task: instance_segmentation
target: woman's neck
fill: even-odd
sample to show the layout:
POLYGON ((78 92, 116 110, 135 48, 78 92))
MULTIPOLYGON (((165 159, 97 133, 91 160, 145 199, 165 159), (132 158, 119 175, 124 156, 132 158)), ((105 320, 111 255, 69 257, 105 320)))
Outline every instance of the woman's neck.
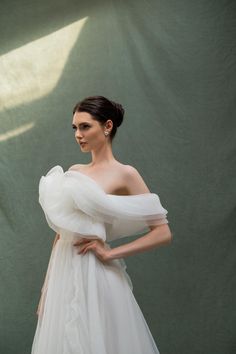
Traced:
POLYGON ((107 144, 103 146, 98 148, 97 150, 92 150, 91 152, 91 156, 92 160, 90 164, 91 168, 93 166, 97 166, 106 165, 110 163, 110 162, 114 162, 115 160, 112 150, 112 148, 110 144, 107 144))

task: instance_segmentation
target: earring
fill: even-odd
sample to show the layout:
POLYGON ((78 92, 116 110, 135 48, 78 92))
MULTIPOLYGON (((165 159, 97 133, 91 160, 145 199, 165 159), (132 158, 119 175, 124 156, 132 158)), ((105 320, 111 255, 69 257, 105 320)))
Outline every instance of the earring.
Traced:
POLYGON ((110 132, 106 131, 104 133, 106 137, 109 133, 110 132))

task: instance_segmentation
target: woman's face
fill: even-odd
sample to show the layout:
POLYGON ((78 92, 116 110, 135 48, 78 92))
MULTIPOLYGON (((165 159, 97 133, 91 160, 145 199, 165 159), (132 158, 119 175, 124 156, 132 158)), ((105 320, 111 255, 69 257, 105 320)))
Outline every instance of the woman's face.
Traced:
POLYGON ((88 152, 95 149, 95 150, 101 146, 107 143, 109 138, 106 137, 104 133, 105 130, 109 130, 112 125, 112 120, 107 121, 103 127, 97 120, 93 119, 92 115, 86 112, 76 112, 73 116, 72 126, 75 132, 75 137, 77 141, 80 145, 82 151, 88 152))

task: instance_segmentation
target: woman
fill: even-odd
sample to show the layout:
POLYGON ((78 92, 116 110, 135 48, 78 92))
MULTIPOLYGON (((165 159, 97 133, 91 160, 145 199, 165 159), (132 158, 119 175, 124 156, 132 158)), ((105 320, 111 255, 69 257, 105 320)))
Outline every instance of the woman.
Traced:
POLYGON ((167 210, 163 208, 157 194, 151 193, 137 170, 133 166, 123 164, 116 160, 112 151, 112 141, 123 120, 124 110, 121 105, 101 96, 91 96, 78 103, 74 108, 72 126, 75 131, 75 139, 80 145, 82 151, 91 153, 91 163, 87 165, 76 164, 70 167, 65 173, 60 165, 54 166, 46 175, 41 177, 39 187, 39 201, 44 211, 48 224, 56 233, 55 239, 37 312, 39 316, 31 354, 155 354, 159 352, 146 322, 133 294, 132 283, 126 271, 126 265, 122 258, 153 249, 162 245, 170 243, 172 236, 166 216, 167 210), (123 237, 139 234, 148 231, 145 235, 133 241, 111 249, 107 242, 123 237))

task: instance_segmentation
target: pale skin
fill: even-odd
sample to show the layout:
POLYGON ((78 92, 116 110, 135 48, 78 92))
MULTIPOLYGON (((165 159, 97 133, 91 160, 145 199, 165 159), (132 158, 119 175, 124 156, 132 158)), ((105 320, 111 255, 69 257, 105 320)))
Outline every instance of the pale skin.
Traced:
MULTIPOLYGON (((73 117, 72 126, 75 131, 75 138, 78 143, 86 141, 86 145, 80 145, 82 152, 91 152, 91 163, 87 165, 73 165, 68 170, 77 170, 94 179, 106 193, 118 195, 129 195, 146 193, 150 193, 149 189, 138 171, 133 167, 129 165, 125 165, 116 160, 113 154, 111 140, 109 135, 113 127, 113 122, 109 119, 103 124, 94 119, 88 112, 76 112, 73 117), (108 135, 105 135, 105 131, 109 133, 108 135)), ((106 248, 105 244, 102 240, 98 239, 93 240, 84 238, 75 242, 74 246, 79 248, 78 254, 85 255, 88 251, 92 251, 103 263, 118 258, 122 258, 153 249, 172 242, 172 234, 167 224, 163 224, 156 226, 150 226, 150 232, 139 238, 133 241, 111 249, 106 248)), ((55 244, 60 235, 56 235, 55 244)))
MULTIPOLYGON (((81 165, 77 164, 70 167, 69 170, 76 170, 92 178, 107 194, 122 195, 133 195, 137 194, 150 193, 150 191, 137 169, 129 165, 125 165, 116 160, 113 155, 111 139, 109 135, 113 126, 113 122, 109 119, 103 124, 94 119, 88 112, 76 112, 73 117, 72 126, 75 131, 75 138, 81 148, 82 152, 91 152, 91 163, 87 165, 81 165), (86 142, 86 145, 80 145, 80 142, 86 142), (107 136, 104 132, 108 132, 107 136)), ((156 226, 149 226, 150 230, 147 234, 133 241, 111 249, 106 247, 106 243, 99 239, 89 239, 83 238, 73 243, 74 247, 78 249, 77 253, 83 255, 89 252, 93 252, 98 259, 104 263, 114 259, 127 257, 139 253, 148 251, 170 243, 172 240, 172 234, 168 225, 165 224, 156 226)), ((53 247, 60 238, 60 234, 56 234, 53 247)), ((42 299, 41 297, 36 314, 39 314, 42 299)))

